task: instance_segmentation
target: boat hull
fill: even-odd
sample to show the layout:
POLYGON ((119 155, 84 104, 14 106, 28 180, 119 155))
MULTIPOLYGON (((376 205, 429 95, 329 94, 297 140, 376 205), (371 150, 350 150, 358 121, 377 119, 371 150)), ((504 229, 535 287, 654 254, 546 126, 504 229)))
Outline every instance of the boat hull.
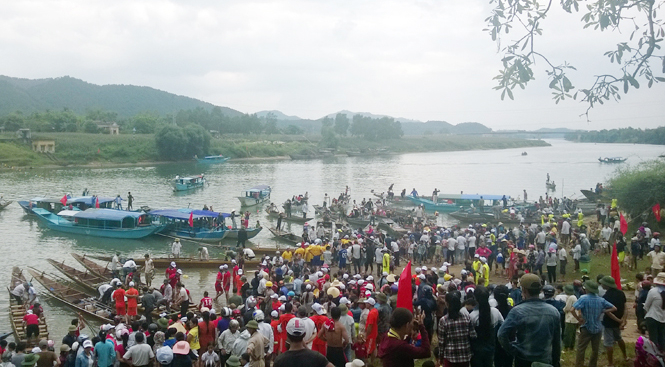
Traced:
POLYGON ((444 212, 450 213, 451 212, 458 211, 460 208, 460 206, 456 204, 444 203, 435 203, 431 200, 409 196, 408 195, 408 199, 413 203, 417 205, 421 205, 421 203, 426 210, 444 212))
POLYGON ((186 191, 204 187, 205 183, 198 183, 196 184, 173 184, 174 190, 175 191, 186 191))
POLYGON ((56 215, 52 214, 48 217, 42 214, 32 211, 49 229, 65 233, 84 235, 96 237, 100 237, 124 239, 139 239, 147 237, 164 229, 164 226, 150 225, 144 227, 128 228, 115 228, 109 229, 80 226, 68 221, 60 221, 56 215))
POLYGON ((204 242, 212 242, 210 243, 218 242, 225 238, 228 234, 229 230, 216 230, 212 231, 204 230, 198 230, 194 229, 190 230, 184 229, 167 229, 161 232, 169 236, 182 238, 204 242))
POLYGON ((269 196, 261 198, 257 198, 259 199, 253 197, 241 196, 242 197, 237 197, 240 202, 242 207, 249 207, 259 205, 266 202, 270 200, 269 196))
POLYGON ((301 243, 303 240, 303 238, 292 233, 288 232, 281 232, 274 228, 269 228, 269 230, 275 237, 275 238, 284 242, 293 244, 294 243, 301 243))
POLYGON ((217 157, 208 159, 202 158, 197 158, 197 163, 202 164, 219 164, 224 163, 230 159, 230 157, 222 157, 218 158, 217 157))
MULTIPOLYGON (((259 233, 262 229, 262 227, 260 228, 250 228, 246 230, 247 234, 247 238, 250 239, 254 237, 259 234, 259 233)), ((236 230, 230 229, 232 230, 226 230, 227 234, 225 238, 230 239, 237 239, 239 230, 235 229, 236 230)))

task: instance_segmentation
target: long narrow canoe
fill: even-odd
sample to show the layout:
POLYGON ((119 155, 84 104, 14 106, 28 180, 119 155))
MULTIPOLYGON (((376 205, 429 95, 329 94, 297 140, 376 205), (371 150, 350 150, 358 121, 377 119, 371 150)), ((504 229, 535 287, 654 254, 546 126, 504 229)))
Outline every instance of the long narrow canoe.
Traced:
POLYGON ((78 311, 84 314, 97 319, 105 323, 112 323, 112 311, 110 307, 99 302, 96 297, 92 297, 87 294, 72 288, 52 278, 48 277, 42 271, 41 273, 33 269, 28 269, 28 271, 34 279, 40 283, 43 287, 47 289, 54 298, 64 303, 78 311))
POLYGON ((72 255, 76 261, 77 261, 89 271, 95 275, 105 279, 112 279, 113 277, 112 270, 107 267, 109 266, 103 266, 98 264, 91 260, 87 259, 85 255, 82 256, 74 253, 70 254, 72 255))
POLYGON ((370 224, 370 219, 354 218, 347 218, 349 217, 345 218, 345 219, 349 225, 350 225, 355 228, 363 228, 370 224))
POLYGON ((303 237, 296 235, 292 233, 279 230, 275 228, 269 228, 269 230, 276 238, 277 239, 293 244, 295 243, 299 243, 303 241, 303 237))
MULTIPOLYGON (((313 219, 314 218, 304 218, 300 216, 289 216, 291 217, 284 216, 282 219, 283 221, 296 223, 303 224, 313 219)), ((278 218, 280 213, 279 211, 270 210, 270 208, 266 208, 266 211, 269 217, 274 218, 278 218)))
MULTIPOLYGON (((9 301, 10 305, 9 312, 9 316, 15 340, 16 341, 28 342, 25 331, 23 327, 23 318, 27 312, 23 305, 18 303, 10 293, 9 301)), ((13 267, 11 281, 8 290, 11 291, 16 285, 26 283, 26 280, 20 268, 18 267, 13 267)), ((47 325, 43 314, 40 319, 39 328, 39 338, 44 338, 48 339, 49 334, 47 325)))
POLYGON ((62 273, 77 284, 95 296, 99 287, 99 286, 105 283, 109 283, 107 279, 89 271, 82 271, 64 264, 64 262, 59 262, 52 259, 47 259, 47 261, 62 273))
MULTIPOLYGON (((217 269, 220 265, 225 264, 231 266, 232 262, 230 260, 222 259, 213 259, 205 260, 189 258, 180 258, 176 259, 172 258, 152 258, 154 266, 160 269, 164 269, 168 267, 172 261, 175 261, 178 268, 206 268, 217 269)), ((87 258, 103 261, 110 262, 111 257, 105 256, 86 255, 87 258)), ((256 260, 246 260, 245 265, 249 266, 258 265, 260 262, 256 260)), ((138 266, 143 266, 145 261, 143 258, 135 260, 138 266)), ((269 254, 273 256, 278 249, 274 248, 269 254)))

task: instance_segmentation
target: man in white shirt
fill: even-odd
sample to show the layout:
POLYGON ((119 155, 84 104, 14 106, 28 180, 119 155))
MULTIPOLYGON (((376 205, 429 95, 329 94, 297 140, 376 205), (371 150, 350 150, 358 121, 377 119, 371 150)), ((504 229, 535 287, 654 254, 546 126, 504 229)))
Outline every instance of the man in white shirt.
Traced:
POLYGON ((354 268, 356 274, 360 274, 360 269, 361 249, 361 245, 356 241, 351 247, 352 256, 352 260, 354 268))
POLYGON ((661 247, 659 244, 655 245, 653 250, 646 255, 652 259, 651 270, 652 268, 651 274, 657 274, 662 271, 663 267, 665 263, 665 253, 661 252, 661 247))
POLYGON ((307 348, 311 349, 312 345, 317 333, 316 325, 315 325, 314 321, 307 317, 307 311, 305 306, 300 306, 298 309, 297 316, 302 322, 306 330, 305 336, 303 340, 307 347, 307 348))
POLYGON ((119 276, 118 269, 119 259, 120 253, 118 252, 112 257, 111 264, 111 268, 114 279, 115 278, 119 276))
POLYGON ((135 338, 136 344, 129 348, 126 353, 122 357, 124 361, 131 360, 131 365, 138 367, 146 367, 152 365, 152 360, 155 356, 153 351, 149 344, 145 344, 145 337, 143 333, 136 333, 135 338))
POLYGON ((567 261, 567 252, 564 246, 561 246, 561 247, 558 252, 559 266, 560 273, 562 281, 565 278, 567 261))
POLYGON ((476 243, 477 239, 475 235, 476 234, 471 233, 469 237, 467 238, 468 250, 468 256, 471 258, 473 258, 475 254, 476 247, 476 243))
POLYGON ((450 257, 452 261, 451 262, 453 265, 456 261, 455 260, 455 256, 454 256, 457 244, 457 242, 455 238, 451 236, 447 241, 449 257, 450 257))
POLYGON ((562 245, 567 245, 570 240, 570 228, 571 230, 570 218, 565 218, 567 219, 563 221, 560 234, 561 234, 560 238, 561 238, 562 245))
POLYGON ((171 252, 173 257, 175 258, 179 258, 181 252, 181 248, 182 246, 179 238, 176 238, 172 244, 171 247, 171 252))
POLYGON ((467 241, 465 237, 460 232, 457 238, 457 244, 458 256, 460 256, 463 262, 467 255, 466 256, 467 249, 466 244, 467 246, 467 241), (461 252, 461 253, 458 252, 462 251, 461 252))

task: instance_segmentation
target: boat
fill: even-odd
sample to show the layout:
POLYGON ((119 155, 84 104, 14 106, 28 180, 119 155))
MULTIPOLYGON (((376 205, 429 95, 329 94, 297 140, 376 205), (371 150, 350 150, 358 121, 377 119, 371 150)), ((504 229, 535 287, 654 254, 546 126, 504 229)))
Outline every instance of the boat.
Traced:
POLYGON ((2 210, 4 209, 12 203, 14 202, 12 201, 0 200, 0 210, 2 210))
POLYGON ((91 208, 99 208, 114 209, 115 198, 111 197, 87 196, 71 198, 67 199, 67 206, 72 208, 76 208, 80 210, 85 210, 91 208))
POLYGON ((219 242, 229 233, 224 223, 224 218, 230 215, 212 211, 187 209, 160 209, 160 210, 151 210, 150 215, 158 219, 165 228, 161 233, 174 237, 178 237, 205 242, 219 242), (191 218, 192 226, 188 223, 191 218))
MULTIPOLYGON (((15 341, 28 342, 25 331, 23 327, 23 319, 26 313, 25 307, 17 302, 11 294, 9 296, 9 319, 10 319, 15 341)), ((13 267, 12 269, 11 280, 7 291, 11 292, 16 285, 26 283, 27 281, 22 271, 19 267, 13 267)), ((43 314, 39 323, 39 337, 48 339, 49 334, 47 325, 43 314)))
MULTIPOLYGON (((152 258, 154 266, 159 269, 164 269, 168 268, 171 262, 175 261, 178 268, 191 269, 203 268, 214 269, 218 269, 219 265, 226 264, 232 267, 232 263, 230 259, 213 259, 205 260, 193 258, 152 258)), ((110 262, 112 257, 108 256, 105 256, 85 255, 89 258, 101 261, 110 262)), ((252 266, 259 265, 259 260, 245 260, 245 266, 252 266)), ((143 266, 145 262, 145 258, 138 258, 134 260, 138 266, 143 266)), ((280 248, 274 248, 269 251, 265 252, 264 255, 274 255, 280 248)), ((259 258, 260 257, 256 248, 251 248, 259 258)))
POLYGON ((598 158, 598 161, 601 163, 622 163, 626 161, 627 159, 628 158, 618 157, 606 157, 604 158, 598 158))
POLYGON ((491 213, 481 213, 473 211, 463 210, 453 212, 447 214, 456 219, 465 223, 485 223, 494 219, 494 215, 491 213))
POLYGON ((48 262, 67 277, 86 290, 93 294, 96 294, 100 285, 108 283, 108 279, 100 276, 89 271, 82 271, 70 266, 64 264, 64 262, 59 262, 52 259, 47 259, 48 262))
POLYGON ((594 202, 601 201, 609 201, 606 197, 601 194, 595 192, 591 190, 584 190, 584 189, 579 191, 590 201, 594 202))
POLYGON ((522 156, 526 156, 529 154, 525 151, 521 153, 522 156))
POLYGON ((214 156, 206 156, 202 158, 198 158, 197 156, 193 157, 196 159, 197 163, 206 164, 217 164, 224 163, 230 159, 230 157, 225 157, 222 155, 216 155, 214 156))
POLYGON ((396 238, 400 238, 404 235, 408 233, 408 230, 400 226, 396 222, 389 218, 381 218, 378 225, 378 229, 386 231, 391 237, 396 238))
POLYGON ((345 219, 348 224, 352 227, 357 228, 364 228, 371 223, 371 219, 355 218, 346 217, 345 219))
POLYGON ((98 237, 102 237, 126 239, 138 239, 143 238, 158 232, 164 229, 164 225, 152 223, 151 216, 145 213, 108 209, 98 209, 94 208, 83 211, 67 210, 61 211, 57 214, 52 213, 45 209, 39 208, 33 208, 32 212, 45 223, 48 228, 61 232, 86 235, 98 237))
MULTIPOLYGON (((259 233, 263 228, 261 227, 257 227, 253 228, 251 227, 246 229, 247 234, 247 238, 250 239, 258 235, 259 233)), ((239 229, 227 229, 227 234, 225 238, 228 239, 237 239, 238 235, 239 229)))
POLYGON ((317 159, 333 157, 335 153, 331 150, 323 149, 316 152, 311 151, 307 151, 296 154, 291 154, 290 157, 293 160, 304 160, 317 159))
POLYGON ((556 190, 556 185, 554 181, 550 182, 546 182, 546 186, 547 190, 554 191, 556 190))
POLYGON ((40 197, 36 197, 29 200, 22 200, 17 203, 21 206, 25 213, 30 215, 35 214, 33 211, 36 208, 40 208, 52 213, 56 213, 61 211, 66 207, 61 201, 63 199, 49 198, 40 197))
MULTIPOLYGON (((296 223, 303 224, 313 219, 314 218, 304 218, 300 216, 292 216, 288 217, 282 213, 283 215, 282 219, 283 221, 296 223)), ((270 218, 278 218, 280 214, 279 210, 269 208, 266 208, 266 212, 270 218)))
POLYGON ((258 185, 242 192, 238 198, 241 203, 241 207, 247 207, 257 205, 267 201, 270 199, 271 187, 267 185, 258 185))
POLYGON ((172 182, 173 188, 174 186, 174 191, 185 191, 194 189, 202 187, 206 184, 206 180, 204 175, 199 175, 192 177, 184 177, 176 176, 172 182))
MULTIPOLYGON (((71 252, 71 254, 77 262, 78 262, 89 271, 94 274, 105 279, 109 279, 109 280, 113 278, 113 274, 112 270, 107 267, 109 266, 102 266, 90 260, 84 255, 82 256, 71 252)), ((110 263, 110 260, 107 262, 110 263)))
POLYGON ((485 208, 488 208, 494 205, 496 201, 501 201, 504 197, 510 201, 510 195, 489 195, 467 194, 438 194, 437 202, 432 201, 430 196, 425 196, 415 197, 411 195, 407 196, 407 198, 417 205, 422 205, 427 210, 449 213, 474 206, 474 207, 478 207, 481 199, 485 208))
POLYGON ((303 241, 303 237, 294 234, 289 232, 279 230, 275 228, 269 228, 269 230, 276 238, 276 239, 293 244, 294 243, 302 243, 303 241))
POLYGON ((112 311, 110 307, 99 302, 97 298, 72 288, 53 278, 46 276, 44 272, 40 272, 34 269, 27 269, 34 280, 38 281, 41 285, 49 291, 52 297, 66 304, 79 312, 97 319, 103 323, 113 323, 112 318, 112 311))

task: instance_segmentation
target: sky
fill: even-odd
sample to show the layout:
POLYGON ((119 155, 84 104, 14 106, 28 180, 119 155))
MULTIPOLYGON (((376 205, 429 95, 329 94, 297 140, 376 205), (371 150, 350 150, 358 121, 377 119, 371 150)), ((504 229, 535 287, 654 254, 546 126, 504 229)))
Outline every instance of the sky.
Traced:
MULTIPOLYGON (((592 109, 587 122, 585 104, 575 100, 554 104, 542 61, 537 64, 536 79, 524 90, 515 90, 515 100, 501 100, 492 79, 501 67, 498 46, 483 29, 491 8, 488 0, 354 0, 350 1, 294 0, 139 0, 98 1, 94 0, 3 0, 0 5, 0 74, 24 78, 48 78, 68 75, 95 84, 130 84, 150 87, 251 113, 263 110, 278 110, 288 115, 314 119, 343 109, 420 120, 443 120, 451 123, 480 122, 494 129, 535 129, 546 127, 593 129, 631 127, 650 128, 665 125, 665 83, 630 91, 619 103, 610 102, 592 109)), ((554 0, 554 12, 543 22, 544 33, 535 46, 556 63, 567 61, 578 69, 570 75, 575 87, 588 88, 596 73, 617 71, 602 54, 628 35, 582 29, 581 14, 565 14, 554 0)), ((518 33, 514 30, 505 41, 511 40, 518 33)))

